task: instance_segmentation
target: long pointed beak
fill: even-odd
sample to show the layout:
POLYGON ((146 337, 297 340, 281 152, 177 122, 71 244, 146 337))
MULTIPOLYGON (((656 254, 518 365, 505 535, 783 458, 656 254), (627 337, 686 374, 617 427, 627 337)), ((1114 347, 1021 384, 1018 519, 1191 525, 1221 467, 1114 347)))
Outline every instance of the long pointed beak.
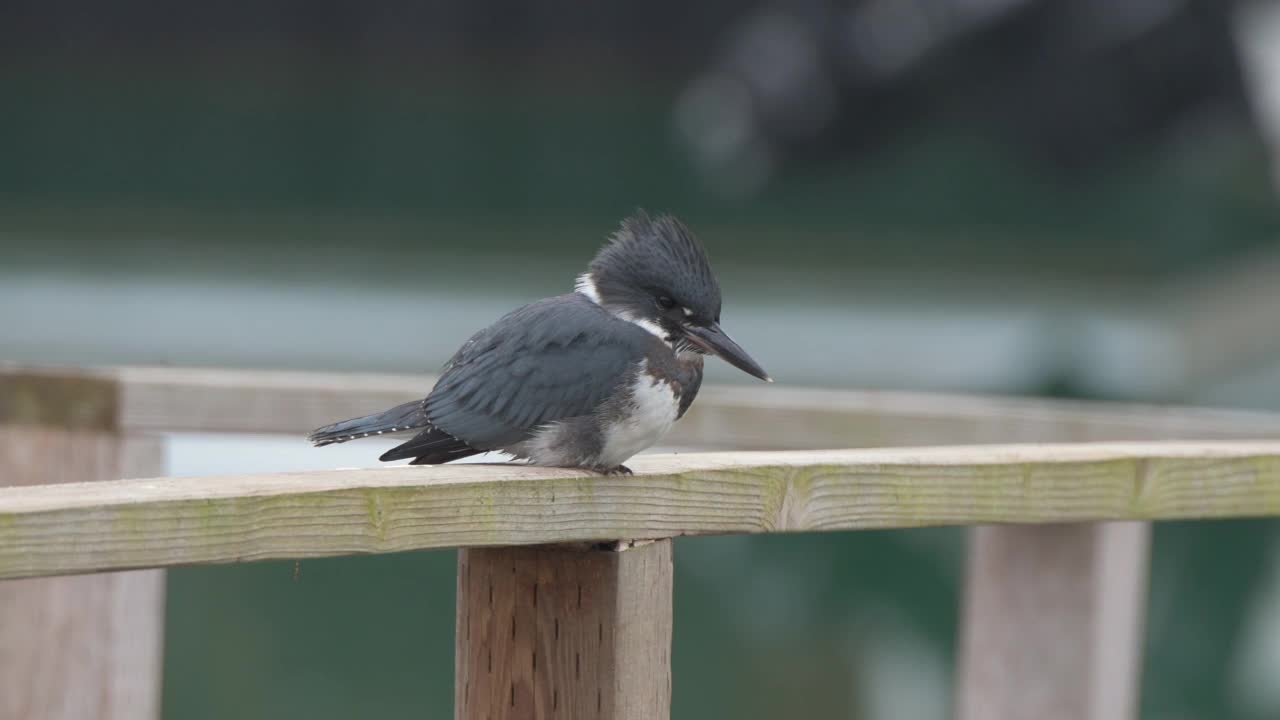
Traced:
POLYGON ((768 382, 773 382, 765 370, 741 347, 722 330, 716 322, 708 326, 687 326, 684 331, 689 341, 700 348, 723 359, 735 367, 753 376, 768 382))

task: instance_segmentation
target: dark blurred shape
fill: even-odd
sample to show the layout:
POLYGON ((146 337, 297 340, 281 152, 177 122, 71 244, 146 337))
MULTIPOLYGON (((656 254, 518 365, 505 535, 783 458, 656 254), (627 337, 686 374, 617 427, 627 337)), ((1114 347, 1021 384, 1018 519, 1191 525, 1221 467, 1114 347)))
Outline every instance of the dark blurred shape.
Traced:
POLYGON ((1162 140, 1190 118, 1204 114, 1249 117, 1249 107, 1229 28, 1234 3, 1202 0, 980 0, 857 0, 849 2, 769 3, 737 22, 714 61, 688 84, 676 109, 676 126, 701 171, 722 193, 754 194, 783 166, 848 163, 939 117, 966 123, 1060 173, 1088 172, 1162 140))

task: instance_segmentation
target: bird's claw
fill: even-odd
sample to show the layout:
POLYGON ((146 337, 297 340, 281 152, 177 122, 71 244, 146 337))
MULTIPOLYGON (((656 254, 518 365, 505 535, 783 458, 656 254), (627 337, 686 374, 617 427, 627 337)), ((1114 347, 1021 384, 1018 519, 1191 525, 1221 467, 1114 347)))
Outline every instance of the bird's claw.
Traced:
POLYGON ((597 472, 607 476, 620 475, 629 476, 633 475, 633 471, 624 465, 620 465, 613 467, 608 467, 596 468, 597 472))

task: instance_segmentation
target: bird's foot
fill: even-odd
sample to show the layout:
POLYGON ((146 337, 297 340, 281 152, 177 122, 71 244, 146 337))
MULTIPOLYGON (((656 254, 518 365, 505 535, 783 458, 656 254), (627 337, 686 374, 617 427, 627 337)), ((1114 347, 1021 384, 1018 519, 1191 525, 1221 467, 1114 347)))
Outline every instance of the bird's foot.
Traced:
POLYGON ((598 467, 593 469, 603 475, 624 475, 628 476, 633 475, 633 471, 624 465, 618 465, 613 467, 598 467))

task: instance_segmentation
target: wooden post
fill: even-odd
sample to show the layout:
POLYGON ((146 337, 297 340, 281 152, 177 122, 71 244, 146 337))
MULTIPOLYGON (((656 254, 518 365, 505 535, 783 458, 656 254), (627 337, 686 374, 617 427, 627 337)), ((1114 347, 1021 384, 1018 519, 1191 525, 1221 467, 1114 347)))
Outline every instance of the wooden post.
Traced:
MULTIPOLYGON (((0 581, 0 718, 140 720, 159 717, 164 589, 164 572, 156 570, 22 580, 0 581)), ((164 474, 163 449, 158 438, 123 437, 114 430, 114 389, 106 381, 71 378, 26 378, 19 376, 0 381, 0 485, 31 485, 164 474)))
POLYGON ((672 629, 672 543, 665 539, 617 552, 610 550, 583 550, 553 546, 462 550, 459 554, 455 707, 456 720, 538 720, 589 718, 604 720, 664 720, 669 717, 671 685, 670 656, 672 629))
POLYGON ((1146 523, 1116 523, 977 527, 971 532, 958 687, 958 717, 962 720, 1012 720, 1032 717, 1041 720, 1124 720, 1136 716, 1143 639, 1150 526, 1146 523))

